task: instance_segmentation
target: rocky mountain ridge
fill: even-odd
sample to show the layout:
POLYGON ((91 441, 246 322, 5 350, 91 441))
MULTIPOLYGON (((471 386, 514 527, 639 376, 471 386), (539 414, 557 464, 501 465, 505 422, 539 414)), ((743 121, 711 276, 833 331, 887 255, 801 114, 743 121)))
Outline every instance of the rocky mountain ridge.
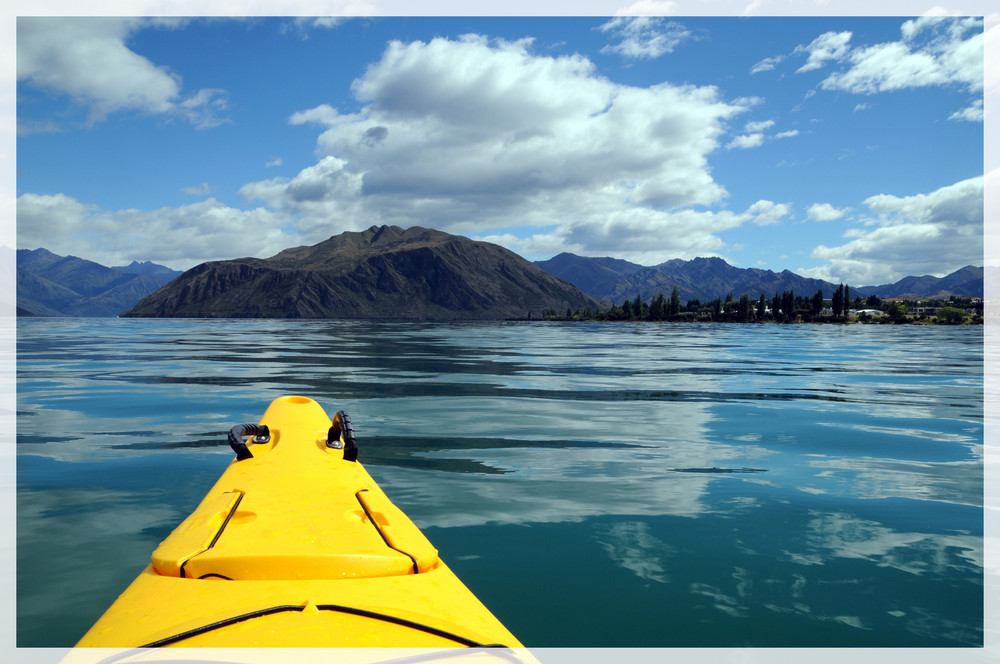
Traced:
POLYGON ((16 287, 18 315, 102 317, 115 316, 137 303, 141 298, 157 290, 181 273, 160 265, 134 262, 125 267, 106 267, 95 262, 73 256, 60 256, 42 248, 34 250, 18 249, 16 255, 16 287))
POLYGON ((407 319, 438 320, 483 320, 538 316, 550 309, 598 307, 601 303, 503 247, 421 227, 373 226, 362 232, 345 232, 312 246, 289 248, 267 259, 247 258, 204 263, 191 269, 161 290, 144 298, 123 316, 144 317, 233 317, 407 319))
MULTIPOLYGON (((756 299, 762 292, 768 297, 790 289, 799 295, 810 295, 821 289, 828 299, 839 285, 822 280, 805 277, 787 270, 777 273, 756 268, 737 268, 718 257, 698 258, 690 260, 674 259, 655 266, 647 267, 619 259, 583 257, 563 252, 549 260, 535 262, 538 266, 565 280, 575 284, 591 296, 616 303, 634 299, 638 294, 647 302, 659 292, 668 297, 675 286, 682 301, 697 299, 705 302, 732 293, 737 297, 745 293, 756 299)), ((907 277, 895 283, 868 287, 852 287, 852 294, 859 296, 877 295, 881 298, 983 297, 983 267, 968 266, 944 277, 907 277)))

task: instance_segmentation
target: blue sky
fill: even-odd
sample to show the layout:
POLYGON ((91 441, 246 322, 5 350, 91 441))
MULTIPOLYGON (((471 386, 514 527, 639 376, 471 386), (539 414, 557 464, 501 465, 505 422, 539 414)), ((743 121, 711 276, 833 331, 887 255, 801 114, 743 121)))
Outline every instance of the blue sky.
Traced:
POLYGON ((616 17, 613 7, 599 17, 368 17, 332 20, 284 18, 19 18, 17 22, 17 246, 75 255, 111 265, 149 259, 181 270, 207 260, 271 254, 377 224, 419 225, 497 242, 535 261, 566 251, 589 256, 614 256, 650 266, 674 258, 716 255, 739 267, 759 267, 863 285, 891 282, 910 274, 943 274, 984 260, 984 34, 994 23, 961 17, 616 17))

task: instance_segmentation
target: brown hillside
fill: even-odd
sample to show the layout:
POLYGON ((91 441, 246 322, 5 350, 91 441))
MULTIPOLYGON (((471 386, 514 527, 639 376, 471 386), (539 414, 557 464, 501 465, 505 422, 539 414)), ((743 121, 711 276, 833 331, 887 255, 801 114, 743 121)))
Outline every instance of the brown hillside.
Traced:
POLYGON ((246 258, 205 263, 191 269, 160 290, 146 297, 123 316, 161 317, 372 318, 405 319, 500 319, 540 315, 550 308, 562 313, 568 308, 598 307, 598 301, 503 247, 420 227, 374 226, 363 232, 346 232, 315 245, 287 249, 268 259, 246 258))

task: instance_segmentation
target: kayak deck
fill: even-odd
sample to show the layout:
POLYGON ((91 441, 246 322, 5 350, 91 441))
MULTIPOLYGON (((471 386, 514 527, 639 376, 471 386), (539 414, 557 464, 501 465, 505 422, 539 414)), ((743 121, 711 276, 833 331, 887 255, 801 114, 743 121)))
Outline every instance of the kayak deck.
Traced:
POLYGON ((442 647, 501 645, 512 648, 523 647, 450 570, 421 531, 389 499, 356 459, 357 450, 348 416, 339 412, 332 421, 317 402, 302 396, 284 396, 273 401, 258 424, 234 428, 229 441, 238 455, 199 505, 155 550, 149 565, 77 644, 81 647, 442 647), (242 441, 243 432, 258 433, 250 445, 242 441))

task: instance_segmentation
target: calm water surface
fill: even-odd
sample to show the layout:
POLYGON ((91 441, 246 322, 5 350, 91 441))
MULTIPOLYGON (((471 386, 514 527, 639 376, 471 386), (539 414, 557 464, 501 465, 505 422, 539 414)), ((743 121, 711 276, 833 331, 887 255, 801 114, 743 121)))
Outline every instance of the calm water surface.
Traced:
POLYGON ((983 328, 510 323, 474 324, 264 321, 20 319, 17 332, 17 639, 20 646, 71 646, 146 564, 154 547, 195 507, 232 458, 225 434, 233 424, 257 420, 272 399, 285 393, 311 396, 331 413, 344 408, 354 419, 362 462, 387 493, 424 531, 459 576, 528 647, 716 646, 977 646, 983 643, 983 328))

